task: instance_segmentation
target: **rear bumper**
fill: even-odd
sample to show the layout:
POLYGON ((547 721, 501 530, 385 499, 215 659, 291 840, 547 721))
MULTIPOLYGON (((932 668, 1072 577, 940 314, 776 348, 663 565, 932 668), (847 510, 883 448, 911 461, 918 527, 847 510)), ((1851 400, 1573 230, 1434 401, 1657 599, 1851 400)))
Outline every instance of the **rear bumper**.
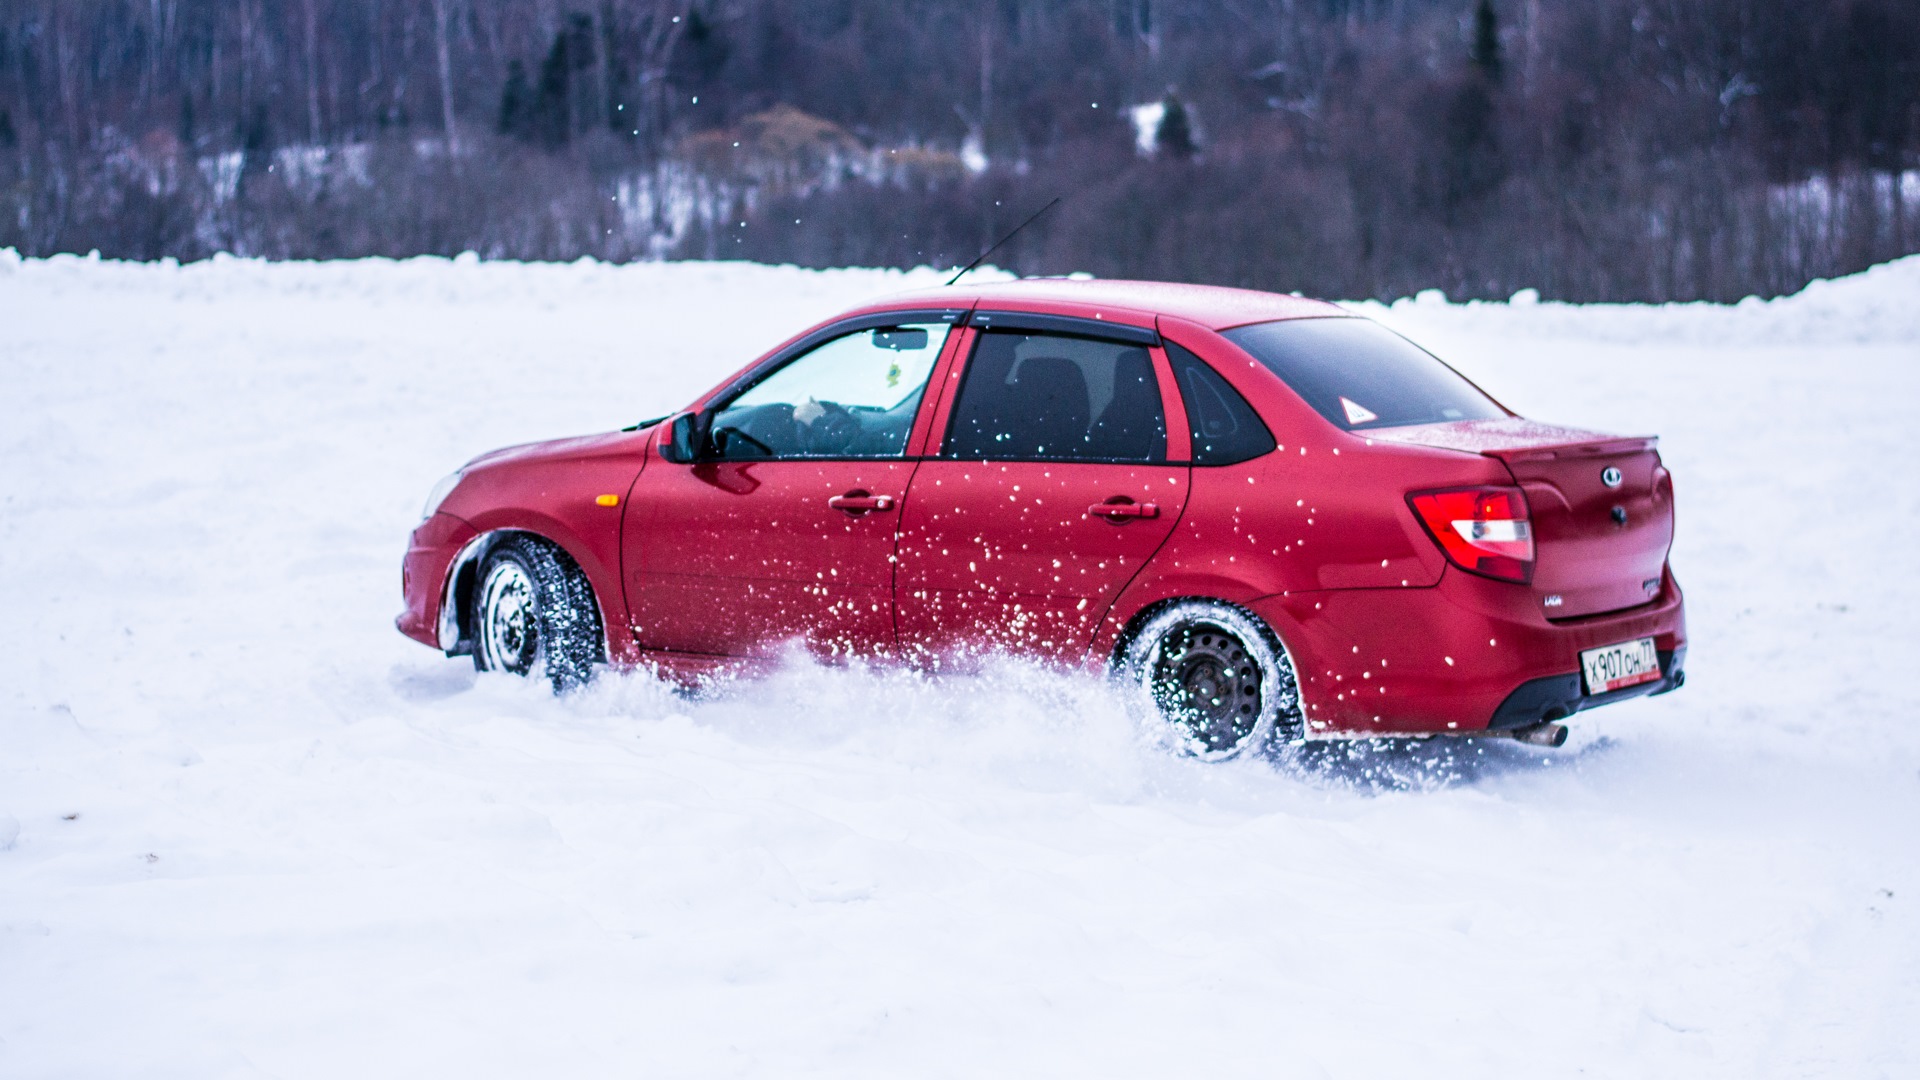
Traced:
POLYGON ((1460 734, 1514 728, 1621 700, 1668 691, 1683 683, 1686 640, 1683 596, 1670 572, 1663 572, 1661 591, 1649 603, 1621 612, 1558 622, 1547 620, 1532 589, 1448 569, 1437 585, 1427 588, 1328 590, 1266 597, 1249 605, 1279 632, 1295 664, 1310 737, 1410 734, 1460 734), (1583 695, 1578 654, 1585 649, 1651 636, 1662 665, 1662 680, 1610 694, 1583 695))
POLYGON ((1546 676, 1530 680, 1516 689, 1501 703, 1487 726, 1488 730, 1511 730, 1539 723, 1562 720, 1577 712, 1633 698, 1663 694, 1679 688, 1685 681, 1684 663, 1686 650, 1684 646, 1677 649, 1657 651, 1663 678, 1636 686, 1597 695, 1584 694, 1580 673, 1546 676))

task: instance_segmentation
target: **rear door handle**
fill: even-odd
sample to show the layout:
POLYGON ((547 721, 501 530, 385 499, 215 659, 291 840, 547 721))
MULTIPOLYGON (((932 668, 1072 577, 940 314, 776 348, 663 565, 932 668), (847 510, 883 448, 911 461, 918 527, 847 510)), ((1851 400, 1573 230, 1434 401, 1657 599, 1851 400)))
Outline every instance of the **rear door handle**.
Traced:
POLYGON ((1142 503, 1110 501, 1088 507, 1088 515, 1107 518, 1110 522, 1118 524, 1130 519, 1148 519, 1157 518, 1159 511, 1155 503, 1142 503))
POLYGON ((889 495, 874 495, 862 489, 856 489, 841 495, 830 497, 827 501, 829 507, 856 516, 869 512, 890 510, 894 505, 895 499, 889 495))

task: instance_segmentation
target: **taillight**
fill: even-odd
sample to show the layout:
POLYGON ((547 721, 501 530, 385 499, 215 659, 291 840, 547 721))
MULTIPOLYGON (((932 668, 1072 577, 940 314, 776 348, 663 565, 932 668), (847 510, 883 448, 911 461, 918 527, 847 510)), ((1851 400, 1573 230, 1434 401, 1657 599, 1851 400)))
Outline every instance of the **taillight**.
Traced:
POLYGON ((1530 581, 1536 555, 1525 494, 1517 488, 1491 487, 1413 493, 1407 497, 1417 516, 1452 563, 1465 570, 1493 578, 1523 583, 1530 581))

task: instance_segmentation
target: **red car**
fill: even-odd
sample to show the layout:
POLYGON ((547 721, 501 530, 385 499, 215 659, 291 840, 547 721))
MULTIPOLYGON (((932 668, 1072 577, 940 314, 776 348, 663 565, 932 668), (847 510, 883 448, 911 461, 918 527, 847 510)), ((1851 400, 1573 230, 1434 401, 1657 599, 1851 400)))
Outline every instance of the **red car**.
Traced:
POLYGON ((1682 685, 1685 638, 1682 595, 1667 564, 1674 523, 1672 483, 1651 438, 1606 435, 1523 420, 1406 338, 1327 303, 1245 290, 1117 281, 1034 280, 906 294, 840 315, 775 348, 677 415, 621 431, 500 450, 477 458, 434 490, 404 561, 402 632, 489 670, 545 673, 560 690, 588 679, 594 664, 651 665, 681 679, 767 657, 796 640, 823 655, 861 655, 935 666, 986 649, 1119 674, 1141 686, 1198 755, 1221 758, 1276 739, 1502 732, 1557 746, 1572 712, 1682 685))

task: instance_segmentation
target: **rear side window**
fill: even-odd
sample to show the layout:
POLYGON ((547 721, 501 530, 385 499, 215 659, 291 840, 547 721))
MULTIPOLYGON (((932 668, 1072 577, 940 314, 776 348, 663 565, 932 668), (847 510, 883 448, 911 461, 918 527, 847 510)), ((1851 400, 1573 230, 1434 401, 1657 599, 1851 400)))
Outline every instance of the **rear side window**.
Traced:
POLYGON ((1346 430, 1504 417, 1506 412, 1454 370, 1408 340, 1367 319, 1338 317, 1288 320, 1251 325, 1225 331, 1224 335, 1277 375, 1325 418, 1346 430))
POLYGON ((1144 346, 1058 334, 991 330, 980 333, 954 408, 945 447, 946 457, 973 460, 1047 460, 1144 463, 1165 461, 1167 444, 1164 409, 1149 353, 1144 346))
POLYGON ((1185 405, 1191 436, 1191 459, 1195 465, 1227 465, 1246 461, 1276 449, 1276 441, 1256 412, 1228 382, 1195 354, 1170 340, 1164 345, 1185 405))

